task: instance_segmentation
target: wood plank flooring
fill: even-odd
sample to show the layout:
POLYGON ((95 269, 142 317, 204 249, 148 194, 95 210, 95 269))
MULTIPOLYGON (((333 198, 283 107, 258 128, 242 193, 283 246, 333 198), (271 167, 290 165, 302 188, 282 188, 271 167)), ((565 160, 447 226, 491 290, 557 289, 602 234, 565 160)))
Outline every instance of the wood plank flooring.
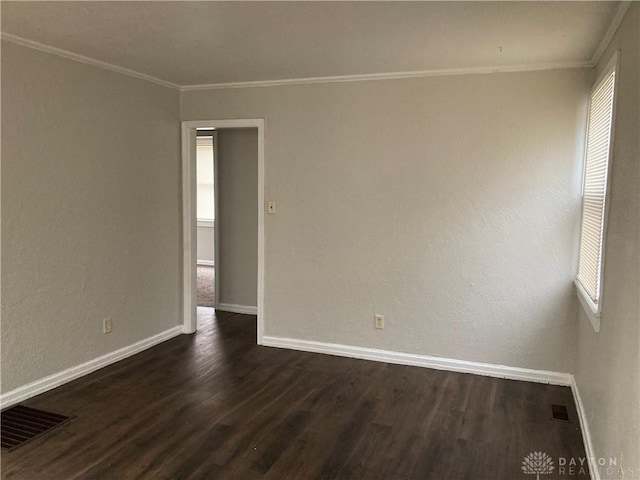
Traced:
POLYGON ((332 480, 353 479, 380 480, 535 479, 521 470, 523 457, 533 451, 543 451, 553 458, 555 470, 541 479, 586 479, 589 475, 576 469, 571 472, 558 466, 558 458, 585 458, 573 397, 568 388, 343 358, 257 346, 255 317, 199 309, 199 332, 192 336, 181 336, 28 401, 27 405, 77 417, 70 424, 11 452, 1 454, 2 479, 88 479, 323 479, 332 480), (551 420, 551 404, 567 404, 570 422, 551 420))

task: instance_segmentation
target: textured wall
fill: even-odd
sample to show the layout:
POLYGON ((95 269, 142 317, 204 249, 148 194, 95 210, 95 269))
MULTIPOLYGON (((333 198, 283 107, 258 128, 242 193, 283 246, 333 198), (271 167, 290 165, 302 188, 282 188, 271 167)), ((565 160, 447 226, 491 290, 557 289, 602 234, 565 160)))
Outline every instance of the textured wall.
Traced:
MULTIPOLYGON (((579 332, 576 369, 576 379, 586 413, 597 458, 618 458, 619 466, 625 469, 625 478, 640 478, 640 423, 639 416, 640 394, 639 376, 640 362, 640 235, 640 154, 638 142, 640 129, 640 65, 640 4, 634 2, 601 60, 597 70, 603 69, 615 50, 620 50, 620 57, 614 143, 610 184, 610 201, 606 242, 600 333, 595 333, 581 306, 578 315, 579 332)), ((610 476, 604 468, 602 478, 621 478, 618 472, 610 476)))
POLYGON ((218 202, 218 218, 215 225, 219 230, 218 238, 220 242, 216 273, 219 284, 219 303, 232 304, 244 306, 257 306, 258 197, 257 193, 258 183, 258 143, 257 129, 220 129, 217 134, 218 202))
POLYGON ((592 72, 586 69, 565 70, 309 85, 193 91, 182 94, 182 120, 241 118, 265 118, 266 198, 278 201, 278 213, 266 216, 265 334, 565 372, 573 370, 577 300, 571 283, 575 273, 585 106, 592 72), (373 312, 387 316, 384 331, 373 329, 373 312))
POLYGON ((2 41, 2 370, 3 392, 147 338, 181 323, 179 316, 181 275, 180 200, 179 93, 136 79, 2 41), (102 319, 112 317, 113 333, 102 334, 102 319))

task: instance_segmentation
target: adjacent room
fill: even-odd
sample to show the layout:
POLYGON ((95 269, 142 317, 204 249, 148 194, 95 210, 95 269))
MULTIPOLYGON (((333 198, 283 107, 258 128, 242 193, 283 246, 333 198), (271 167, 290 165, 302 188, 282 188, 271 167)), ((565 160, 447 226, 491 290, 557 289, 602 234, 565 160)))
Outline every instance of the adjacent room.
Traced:
POLYGON ((196 178, 197 244, 197 283, 196 287, 197 295, 197 307, 211 308, 215 307, 215 216, 215 191, 214 168, 214 139, 215 129, 203 129, 196 132, 196 178))
POLYGON ((288 479, 293 480, 640 479, 640 3, 628 1, 489 2, 1 1, 1 305, 0 462, 2 479, 288 479))

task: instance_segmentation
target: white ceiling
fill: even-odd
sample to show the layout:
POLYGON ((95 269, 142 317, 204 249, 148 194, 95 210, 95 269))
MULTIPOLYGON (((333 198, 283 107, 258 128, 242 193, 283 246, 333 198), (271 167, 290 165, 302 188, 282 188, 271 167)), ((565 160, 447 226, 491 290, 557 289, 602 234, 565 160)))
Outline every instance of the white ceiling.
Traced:
POLYGON ((589 63, 615 17, 619 2, 240 2, 115 2, 56 2, 2 1, 2 32, 122 67, 180 85, 212 84, 320 77, 487 67, 537 66, 589 63))

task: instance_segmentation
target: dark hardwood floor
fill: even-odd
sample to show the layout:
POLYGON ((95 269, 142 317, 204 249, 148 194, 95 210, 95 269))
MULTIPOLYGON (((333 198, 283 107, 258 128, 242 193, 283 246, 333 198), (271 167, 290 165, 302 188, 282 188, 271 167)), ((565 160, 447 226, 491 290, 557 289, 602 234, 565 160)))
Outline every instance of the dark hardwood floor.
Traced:
POLYGON ((420 479, 536 479, 521 470, 523 457, 536 450, 550 455, 556 468, 539 479, 586 479, 589 475, 560 470, 559 457, 579 459, 585 455, 572 395, 568 388, 255 346, 255 317, 199 309, 200 329, 196 335, 181 336, 25 402, 29 405, 76 417, 68 425, 1 456, 2 479, 256 479, 420 479), (551 420, 551 404, 567 404, 570 422, 551 420))

